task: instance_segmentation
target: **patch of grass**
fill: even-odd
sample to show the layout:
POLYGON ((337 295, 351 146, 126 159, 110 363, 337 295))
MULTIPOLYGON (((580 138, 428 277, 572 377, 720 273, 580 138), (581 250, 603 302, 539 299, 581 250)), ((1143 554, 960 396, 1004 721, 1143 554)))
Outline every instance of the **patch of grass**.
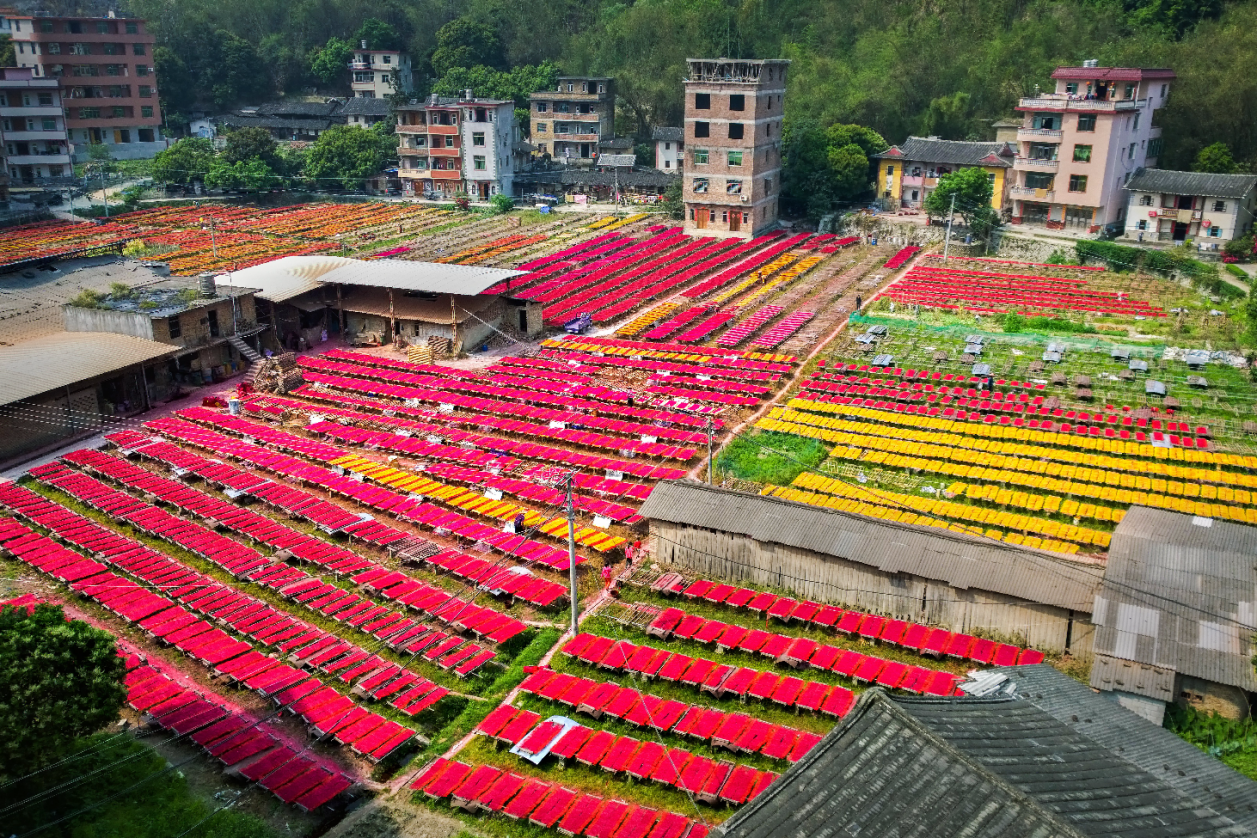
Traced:
POLYGON ((726 472, 737 478, 754 482, 789 485, 801 472, 814 469, 828 456, 828 449, 821 441, 780 433, 763 431, 740 435, 719 452, 715 464, 717 473, 726 472))
POLYGON ((1250 718, 1238 721, 1223 718, 1214 713, 1205 713, 1192 708, 1170 704, 1167 708, 1164 725, 1177 735, 1252 779, 1257 780, 1257 720, 1250 718))

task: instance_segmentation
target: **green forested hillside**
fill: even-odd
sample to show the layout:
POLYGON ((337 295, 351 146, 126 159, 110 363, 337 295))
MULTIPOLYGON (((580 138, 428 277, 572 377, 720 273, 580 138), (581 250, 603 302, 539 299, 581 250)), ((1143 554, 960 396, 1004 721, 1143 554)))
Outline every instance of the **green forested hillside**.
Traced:
POLYGON ((565 72, 616 75, 624 101, 620 130, 643 133, 651 124, 675 124, 681 115, 681 81, 686 56, 787 57, 795 62, 786 115, 792 119, 863 124, 894 142, 915 131, 955 138, 988 135, 990 120, 1007 115, 1018 97, 1045 85, 1054 65, 1094 58, 1104 64, 1171 66, 1181 77, 1163 116, 1167 149, 1162 165, 1188 168, 1200 148, 1220 140, 1247 166, 1257 162, 1257 3, 1216 0, 636 0, 550 0, 530 4, 515 0, 127 0, 132 11, 149 19, 163 46, 158 61, 163 94, 174 111, 188 111, 197 100, 215 108, 318 87, 319 92, 337 92, 310 71, 330 38, 394 37, 409 48, 427 88, 454 63, 476 63, 495 69, 552 62, 565 72), (359 31, 367 19, 379 19, 393 27, 381 37, 378 25, 359 31), (457 19, 461 25, 444 31, 446 42, 438 52, 438 29, 457 19))

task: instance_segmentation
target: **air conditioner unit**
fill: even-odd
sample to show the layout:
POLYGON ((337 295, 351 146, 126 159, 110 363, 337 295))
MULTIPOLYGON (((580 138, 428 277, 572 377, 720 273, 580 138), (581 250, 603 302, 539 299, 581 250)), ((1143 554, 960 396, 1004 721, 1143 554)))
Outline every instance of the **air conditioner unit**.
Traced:
POLYGON ((748 202, 749 196, 745 195, 741 195, 740 197, 740 201, 744 203, 748 202))

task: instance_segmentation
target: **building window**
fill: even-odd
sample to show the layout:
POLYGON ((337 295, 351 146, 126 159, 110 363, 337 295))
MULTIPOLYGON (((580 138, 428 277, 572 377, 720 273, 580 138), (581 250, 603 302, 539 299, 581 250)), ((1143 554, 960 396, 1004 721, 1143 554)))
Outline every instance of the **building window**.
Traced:
POLYGON ((1148 229, 1148 222, 1145 218, 1144 220, 1139 220, 1136 225, 1136 230, 1144 231, 1148 229))
POLYGON ((61 54, 61 47, 60 43, 53 42, 46 45, 47 53, 57 55, 61 54))
POLYGON ((171 317, 168 321, 168 332, 171 339, 181 338, 181 325, 179 317, 171 317))
POLYGON ((100 109, 93 107, 85 107, 79 109, 79 119, 96 119, 100 118, 100 109))
POLYGON ((484 171, 486 168, 486 157, 482 155, 475 155, 473 158, 473 168, 478 171, 484 171))
POLYGON ((1135 95, 1136 85, 1132 83, 1127 83, 1125 86, 1125 99, 1133 99, 1135 95))
POLYGON ((111 43, 106 43, 102 45, 103 47, 103 53, 107 55, 112 55, 123 54, 125 50, 120 51, 117 44, 111 43))
POLYGON ((742 94, 731 94, 729 98, 729 109, 732 111, 741 111, 745 110, 745 96, 742 94))
POLYGON ((138 130, 138 141, 143 142, 150 143, 155 141, 155 134, 154 129, 146 129, 142 128, 138 130))
POLYGON ((151 86, 141 85, 138 89, 140 98, 151 98, 153 94, 151 86))
POLYGON ((391 56, 387 54, 383 56, 383 63, 387 65, 387 64, 391 64, 391 56))
POLYGON ((769 178, 765 178, 764 185, 765 190, 765 194, 772 194, 773 188, 773 182, 770 176, 769 178))
POLYGON ((39 22, 39 31, 46 33, 52 33, 54 30, 53 22, 49 20, 44 20, 39 22))
POLYGON ((605 83, 598 83, 597 90, 599 94, 605 94, 606 90, 605 83))
POLYGON ((138 34, 138 24, 135 22, 125 22, 125 30, 126 34, 138 34))
POLYGON ((1054 176, 1049 174, 1029 172, 1025 174, 1025 184, 1027 188, 1035 189, 1052 190, 1054 186, 1054 176))
POLYGON ((153 106, 149 105, 142 105, 141 108, 141 116, 144 118, 152 118, 154 114, 154 110, 153 106))
POLYGON ((1092 149, 1092 145, 1075 145, 1073 151, 1073 162, 1090 162, 1092 149))
POLYGON ((1136 131, 1139 127, 1140 122, 1141 112, 1137 111, 1134 114, 1132 129, 1136 131))
POLYGON ((547 133, 547 123, 543 122, 536 123, 536 129, 538 133, 547 133))
POLYGON ((1215 201, 1213 205, 1213 212, 1217 212, 1221 213, 1226 212, 1226 205, 1225 201, 1215 201))
POLYGON ((87 43, 75 43, 71 45, 71 54, 76 55, 89 55, 90 53, 87 43))
POLYGON ((1163 100, 1167 94, 1167 88, 1168 88, 1167 84, 1162 84, 1160 90, 1160 96, 1163 100))
POLYGON ((1139 201, 1139 205, 1144 206, 1151 206, 1153 201, 1151 195, 1146 194, 1140 196, 1139 201))
POLYGON ((472 136, 473 142, 473 146, 485 146, 485 134, 482 132, 475 132, 472 136))
POLYGON ((704 93, 695 93, 695 109, 705 110, 710 109, 710 94, 704 93))
POLYGON ((1087 185, 1087 175, 1071 175, 1069 181, 1069 192, 1085 192, 1087 185))
POLYGON ((134 55, 146 55, 145 45, 141 43, 136 43, 132 45, 134 55))
POLYGON ((886 168, 886 175, 891 177, 894 173, 894 166, 889 164, 886 168))
POLYGON ((664 149, 665 151, 669 151, 671 150, 671 146, 670 142, 665 142, 664 145, 664 149))
POLYGON ((1222 229, 1216 226, 1209 226, 1207 234, 1209 237, 1220 238, 1222 234, 1222 229))
POLYGON ((131 143, 130 129, 118 129, 115 133, 115 142, 120 143, 131 143))
POLYGON ((742 190, 742 180, 726 180, 726 194, 741 194, 742 190))
POLYGON ((743 157, 743 151, 727 151, 727 164, 731 167, 739 167, 742 165, 743 157))
POLYGON ((1128 153, 1128 159, 1132 160, 1135 158, 1135 154, 1137 145, 1133 142, 1129 144, 1128 153))
POLYGON ((55 118, 42 118, 42 129, 45 131, 55 131, 57 128, 57 123, 55 118))
POLYGON ((1147 151, 1147 157, 1152 158, 1158 158, 1162 145, 1162 137, 1156 137, 1149 140, 1147 151))
POLYGON ((914 202, 919 200, 919 190, 911 190, 911 196, 910 200, 914 201, 914 202))
POLYGON ((693 152, 693 162, 697 165, 706 165, 709 161, 709 152, 705 149, 695 149, 693 152))
POLYGON ((1068 82, 1066 85, 1066 93, 1070 95, 1076 95, 1078 91, 1078 86, 1077 82, 1068 82))
POLYGON ((1094 132, 1096 128, 1096 115, 1079 115, 1077 130, 1081 132, 1094 132))
POLYGON ((693 193, 707 193, 709 182, 707 178, 694 178, 693 183, 693 193))
POLYGON ((743 139, 744 133, 744 127, 742 123, 730 123, 728 126, 728 139, 743 139))
POLYGON ((694 123, 694 136, 697 138, 706 138, 710 136, 710 123, 703 121, 694 123))
POLYGON ((113 118, 124 118, 126 114, 125 112, 125 108, 120 106, 116 106, 112 108, 112 114, 113 118))

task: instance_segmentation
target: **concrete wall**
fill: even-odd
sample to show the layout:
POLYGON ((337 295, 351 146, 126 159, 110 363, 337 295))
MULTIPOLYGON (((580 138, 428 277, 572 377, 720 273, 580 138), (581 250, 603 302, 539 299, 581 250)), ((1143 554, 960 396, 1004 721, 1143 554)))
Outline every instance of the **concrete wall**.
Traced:
POLYGON ((66 331, 77 332, 103 332, 126 335, 149 340, 155 339, 152 320, 145 314, 86 308, 67 305, 63 307, 66 331))
POLYGON ((837 604, 898 619, 915 621, 1029 646, 1049 652, 1069 651, 1076 657, 1091 657, 1094 633, 1089 614, 1076 614, 1067 610, 991 592, 957 589, 942 582, 904 574, 888 574, 866 565, 779 544, 762 543, 743 536, 655 521, 651 525, 658 560, 665 565, 678 565, 705 576, 789 591, 806 599, 837 604))

